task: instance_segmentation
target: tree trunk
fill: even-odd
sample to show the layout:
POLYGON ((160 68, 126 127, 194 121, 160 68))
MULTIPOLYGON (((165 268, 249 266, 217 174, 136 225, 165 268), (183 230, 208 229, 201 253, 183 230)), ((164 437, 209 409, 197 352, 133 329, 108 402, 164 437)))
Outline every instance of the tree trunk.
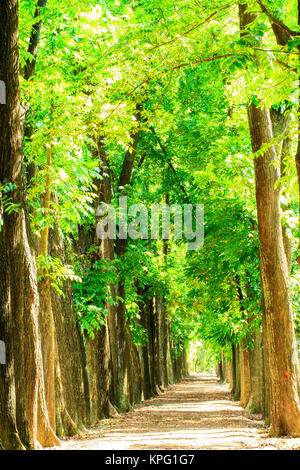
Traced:
POLYGON ((89 376, 90 402, 91 410, 91 423, 95 425, 99 420, 109 416, 109 391, 110 387, 109 372, 109 347, 108 332, 106 326, 102 326, 101 330, 95 331, 95 339, 89 338, 87 340, 87 352, 89 376))
MULTIPOLYGON (((272 29, 278 45, 286 46, 289 41, 293 39, 289 29, 285 27, 284 23, 274 16, 262 2, 258 2, 262 11, 266 14, 271 24, 272 29)), ((292 141, 290 136, 284 136, 284 139, 282 143, 281 156, 281 175, 285 175, 286 169, 284 159, 287 155, 292 153, 292 141)), ((286 233, 285 228, 283 228, 284 247, 287 259, 289 274, 291 270, 292 260, 292 244, 286 233)), ((298 114, 298 140, 297 151, 295 156, 295 160, 298 180, 299 201, 300 199, 300 125, 299 112, 298 114)), ((279 129, 278 126, 274 125, 274 111, 271 115, 274 135, 278 134, 278 129, 280 132, 280 127, 285 120, 289 121, 289 112, 287 120, 285 116, 281 116, 279 129)), ((300 26, 300 2, 298 2, 298 26, 300 26)), ((300 94, 299 97, 299 102, 298 111, 300 111, 300 94)), ((298 45, 299 55, 300 53, 300 46, 298 45)), ((296 261, 300 264, 300 259, 296 261)), ((299 216, 299 225, 300 223, 300 214, 299 216)))
MULTIPOLYGON (((95 339, 87 338, 87 345, 88 366, 89 378, 90 397, 91 411, 91 421, 94 423, 105 416, 108 416, 110 411, 110 398, 115 405, 119 390, 119 384, 117 368, 118 355, 117 342, 117 334, 116 309, 115 305, 105 305, 109 313, 106 325, 99 330, 95 332, 95 339)), ((101 180, 98 179, 95 183, 98 191, 97 196, 94 202, 95 213, 100 203, 110 204, 111 200, 111 184, 107 160, 105 151, 104 136, 100 134, 95 142, 96 146, 94 154, 99 163, 99 167, 101 174, 101 180)), ((92 243, 97 249, 92 258, 92 264, 100 260, 112 260, 114 257, 114 245, 112 239, 98 240, 96 228, 97 220, 96 218, 95 226, 91 228, 92 234, 89 243, 85 243, 85 249, 87 251, 92 243)), ((115 301, 116 297, 115 286, 110 286, 112 299, 115 301)))
POLYGON ((224 377, 222 361, 221 359, 217 364, 217 374, 220 380, 220 383, 223 383, 224 381, 224 377))
MULTIPOLYGON (((111 390, 111 399, 119 411, 125 411, 129 409, 131 400, 134 398, 139 400, 141 395, 141 374, 138 353, 136 348, 133 343, 130 329, 126 318, 125 301, 125 289, 124 280, 120 279, 115 286, 111 286, 112 299, 118 299, 117 305, 110 307, 110 314, 108 319, 110 343, 112 375, 111 390)), ((137 102, 135 114, 137 127, 133 129, 131 136, 132 144, 126 153, 124 159, 118 184, 118 188, 122 192, 127 185, 130 184, 134 161, 139 137, 141 118, 141 104, 137 102)), ((97 143, 98 151, 98 156, 103 177, 102 183, 99 195, 99 203, 103 202, 107 203, 111 203, 111 183, 104 145, 104 137, 100 136, 97 143)), ((116 254, 119 258, 125 253, 128 240, 117 238, 115 248, 113 240, 108 239, 104 241, 105 245, 105 256, 114 259, 116 254)))
POLYGON ((147 304, 146 291, 139 286, 138 287, 138 293, 141 298, 143 298, 143 302, 140 302, 139 306, 140 310, 140 322, 142 327, 147 333, 148 340, 141 348, 141 357, 143 377, 143 395, 144 399, 148 399, 152 396, 151 381, 150 374, 149 351, 149 318, 147 312, 147 304))
MULTIPOLYGON (((295 162, 297 174, 298 182, 298 202, 300 203, 300 113, 300 77, 298 76, 299 91, 298 102, 298 133, 297 144, 297 148, 295 156, 295 162)), ((300 3, 298 0, 298 26, 300 26, 300 3)), ((298 45, 298 61, 300 57, 300 45, 298 45)), ((297 262, 299 266, 300 264, 300 256, 298 254, 297 258, 297 262)), ((300 227, 300 205, 299 206, 299 229, 300 227)), ((299 237, 298 244, 298 251, 300 248, 300 239, 299 237)), ((299 393, 299 389, 298 387, 298 391, 299 393)))
MULTIPOLYGON (((39 319, 42 347, 43 367, 44 371, 45 391, 45 395, 50 425, 54 431, 56 431, 55 408, 55 336, 54 321, 51 300, 49 277, 46 277, 48 273, 46 271, 39 274, 46 275, 39 283, 38 288, 40 302, 39 319)), ((44 200, 44 206, 45 216, 49 215, 51 200, 51 170, 52 148, 50 144, 46 148, 47 157, 45 195, 44 200)), ((41 242, 41 255, 46 259, 48 255, 48 242, 49 226, 47 220, 45 227, 42 233, 41 242)))
MULTIPOLYGON (((56 360, 55 369, 55 384, 57 405, 56 406, 56 425, 58 435, 74 435, 89 422, 90 416, 89 388, 86 361, 86 353, 82 334, 73 309, 73 288, 70 281, 65 281, 62 289, 65 295, 61 295, 52 287, 50 292, 52 309, 55 326, 55 356, 56 360)), ((49 231, 49 253, 54 258, 59 258, 64 265, 69 263, 68 261, 63 241, 60 235, 56 223, 49 231)))
POLYGON ((235 394, 237 385, 236 374, 236 348, 234 343, 232 343, 231 346, 231 352, 232 350, 231 357, 231 396, 233 397, 235 394))
POLYGON ((50 290, 49 279, 44 279, 39 282, 38 288, 39 296, 39 318, 41 338, 44 376, 45 390, 45 396, 49 419, 50 424, 52 429, 56 432, 56 418, 55 389, 55 331, 50 290))
POLYGON ((160 351, 161 351, 160 335, 161 313, 161 307, 160 300, 157 296, 154 299, 153 320, 154 318, 154 368, 155 386, 158 393, 161 391, 162 382, 161 381, 161 365, 160 361, 161 357, 160 351))
MULTIPOLYGON (((169 375, 170 377, 169 369, 169 365, 168 356, 170 343, 169 338, 169 320, 167 316, 166 299, 162 297, 161 302, 160 329, 160 335, 161 355, 160 359, 161 371, 161 382, 164 387, 168 387, 169 383, 169 375)), ((169 243, 168 239, 163 239, 163 253, 165 269, 167 269, 168 255, 169 247, 169 243)), ((169 193, 167 193, 165 197, 166 206, 170 204, 170 200, 169 193)))
POLYGON ((37 278, 34 258, 32 254, 31 242, 24 198, 24 184, 22 170, 22 155, 19 82, 18 29, 18 0, 3 0, 0 5, 0 78, 5 82, 7 91, 6 104, 2 106, 0 117, 0 182, 8 181, 16 185, 12 195, 12 202, 19 205, 18 209, 10 214, 3 213, 3 223, 0 234, 0 265, 1 269, 0 310, 0 337, 6 343, 7 353, 7 363, 0 368, 0 439, 2 447, 10 449, 20 449, 24 447, 44 445, 50 446, 60 444, 50 425, 45 401, 41 349, 39 336, 37 278))
MULTIPOLYGON (((289 272, 283 244, 280 204, 280 193, 279 186, 275 191, 274 186, 279 177, 278 167, 274 167, 278 159, 274 147, 271 147, 264 156, 255 159, 256 193, 259 230, 261 268, 266 314, 268 341, 272 402, 271 407, 271 416, 272 434, 277 435, 285 434, 300 435, 300 406, 297 391, 299 369, 290 290, 289 285, 289 272)), ((249 120, 253 151, 259 150, 262 144, 272 139, 271 124, 267 109, 257 107, 252 103, 249 108, 249 120)))
POLYGON ((246 410, 250 413, 263 413, 263 363, 262 340, 262 336, 260 331, 256 331, 254 334, 253 342, 254 341, 253 347, 250 351, 250 369, 251 389, 251 393, 249 401, 247 405, 246 410))
POLYGON ((167 388, 169 384, 169 365, 168 360, 169 338, 169 328, 167 315, 165 303, 165 299, 161 299, 161 324, 160 328, 161 334, 160 340, 161 348, 161 360, 160 358, 161 366, 161 382, 164 387, 167 388))
POLYGON ((224 379, 224 382, 228 383, 230 382, 231 374, 230 367, 230 363, 228 363, 227 359, 226 359, 224 351, 221 352, 222 367, 224 379))
MULTIPOLYGON (((280 184, 275 190, 275 186, 280 176, 279 168, 280 163, 273 144, 266 151, 263 156, 256 157, 254 162, 255 166, 256 197, 260 250, 261 276, 265 307, 268 341, 271 391, 271 435, 283 435, 300 436, 300 406, 298 394, 298 387, 299 369, 296 340, 294 327, 288 268, 283 243, 281 220, 280 193, 280 184)), ((273 140, 272 125, 269 111, 265 108, 257 106, 252 102, 247 109, 253 153, 258 152, 264 144, 269 143, 273 140)), ((250 25, 257 18, 246 12, 247 5, 243 3, 240 7, 240 20, 242 29, 250 25)))
MULTIPOLYGON (((34 16, 36 23, 32 27, 27 51, 29 55, 26 61, 26 64, 21 72, 25 80, 31 80, 34 75, 35 68, 37 59, 38 48, 40 40, 40 36, 42 27, 41 13, 47 4, 47 0, 37 0, 37 2, 34 16)), ((31 138, 34 132, 34 128, 32 124, 27 122, 30 105, 28 101, 22 109, 22 121, 23 135, 27 141, 31 138)), ((36 173, 36 167, 34 163, 29 163, 31 164, 26 165, 26 184, 28 185, 32 180, 36 173)), ((26 190, 26 186, 24 189, 26 190)))
POLYGON ((241 397, 241 379, 240 366, 240 362, 239 345, 232 345, 234 346, 234 350, 233 359, 235 363, 234 367, 235 373, 235 387, 233 393, 232 391, 232 396, 233 400, 238 401, 240 401, 241 397))
POLYGON ((157 393, 156 383, 155 376, 156 378, 155 367, 155 333, 154 310, 154 298, 150 298, 148 304, 149 326, 148 334, 149 336, 149 346, 150 368, 150 373, 152 393, 154 395, 158 394, 157 393))
POLYGON ((245 408, 249 401, 251 392, 250 369, 250 352, 248 347, 246 348, 245 340, 244 342, 243 340, 239 346, 240 360, 240 366, 241 388, 241 392, 240 405, 245 408))
POLYGON ((264 385, 263 390, 263 416, 266 423, 268 426, 270 423, 270 418, 271 396, 270 371, 270 366, 269 361, 270 355, 268 341, 268 337, 265 312, 263 307, 262 329, 263 343, 263 381, 264 385))
MULTIPOLYGON (((286 175, 287 169, 286 160, 292 153, 292 141, 289 135, 286 135, 287 130, 290 119, 290 111, 288 110, 283 111, 274 109, 273 106, 270 111, 271 120, 272 124, 273 135, 276 139, 280 137, 280 140, 275 149, 278 155, 280 155, 280 176, 282 177, 286 175)), ((284 249, 287 260, 288 270, 289 275, 292 267, 292 239, 288 237, 288 235, 285 227, 282 224, 282 230, 284 249)), ((288 205, 285 209, 290 209, 288 205)))

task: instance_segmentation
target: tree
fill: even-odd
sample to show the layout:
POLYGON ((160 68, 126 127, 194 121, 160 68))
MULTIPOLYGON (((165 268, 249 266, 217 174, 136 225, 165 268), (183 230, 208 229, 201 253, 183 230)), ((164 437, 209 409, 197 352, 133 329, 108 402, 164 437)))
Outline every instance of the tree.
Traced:
POLYGON ((18 24, 18 1, 8 0, 1 4, 0 10, 1 16, 1 44, 0 51, 1 65, 0 72, 1 78, 7 85, 6 104, 2 106, 0 126, 2 130, 0 140, 0 161, 2 185, 11 184, 11 210, 2 212, 2 229, 0 234, 1 256, 1 309, 0 313, 1 333, 7 347, 7 364, 1 367, 1 403, 0 438, 2 446, 6 448, 19 449, 41 445, 53 445, 59 443, 50 425, 45 402, 39 327, 38 322, 38 306, 37 283, 35 262, 32 252, 31 238, 24 199, 24 181, 23 176, 19 85, 18 24))
MULTIPOLYGON (((248 108, 248 117, 253 151, 255 155, 255 172, 256 194, 260 251, 261 278, 263 291, 266 319, 266 330, 268 345, 271 388, 271 434, 276 435, 282 435, 286 434, 296 436, 300 435, 300 406, 298 392, 299 369, 290 289, 288 267, 283 244, 280 199, 280 185, 276 186, 277 182, 280 177, 279 168, 279 156, 272 142, 273 136, 272 124, 269 109, 252 101, 248 108), (264 144, 269 144, 266 151, 261 152, 264 144)), ((255 21, 256 17, 247 11, 247 3, 242 3, 239 8, 241 30, 245 32, 255 21)))

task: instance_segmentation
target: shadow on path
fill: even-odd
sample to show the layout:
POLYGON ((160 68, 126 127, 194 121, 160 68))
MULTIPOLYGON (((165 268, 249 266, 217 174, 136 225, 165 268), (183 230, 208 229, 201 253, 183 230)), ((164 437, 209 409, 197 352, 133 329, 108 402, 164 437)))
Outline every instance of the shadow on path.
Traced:
POLYGON ((300 448, 300 439, 269 439, 261 422, 254 421, 255 417, 249 415, 235 402, 231 401, 228 386, 219 383, 215 376, 204 374, 193 374, 180 383, 172 386, 162 394, 135 406, 133 411, 111 420, 104 420, 84 435, 63 440, 63 448, 68 449, 131 450, 152 449, 199 449, 228 450, 270 448, 300 448))

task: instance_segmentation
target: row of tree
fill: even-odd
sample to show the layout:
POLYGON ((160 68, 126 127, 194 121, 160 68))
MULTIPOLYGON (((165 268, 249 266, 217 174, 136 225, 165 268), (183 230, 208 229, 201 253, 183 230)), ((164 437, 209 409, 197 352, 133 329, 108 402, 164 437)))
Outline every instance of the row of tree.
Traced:
MULTIPOLYGON (((196 273, 191 292, 193 308, 199 311, 198 329, 202 337, 214 343, 219 351, 226 350, 232 361, 232 394, 251 412, 262 413, 271 427, 271 435, 299 435, 299 365, 294 321, 297 317, 298 259, 291 233, 291 221, 284 215, 289 211, 294 215, 298 209, 292 202, 291 187, 287 182, 295 172, 291 167, 296 143, 295 159, 298 172, 297 151, 298 134, 296 129, 296 140, 291 119, 298 121, 298 109, 291 96, 274 104, 276 94, 260 90, 252 68, 253 63, 255 74, 261 72, 261 88, 266 87, 267 82, 274 83, 265 65, 265 53, 276 51, 276 45, 293 47, 298 33, 287 26, 267 3, 256 2, 252 3, 239 2, 239 44, 249 52, 252 60, 243 65, 243 76, 248 75, 252 82, 243 86, 249 86, 253 94, 245 104, 244 126, 249 126, 250 142, 254 160, 254 173, 250 176, 255 186, 256 220, 247 202, 241 205, 237 198, 232 200, 225 189, 224 194, 228 199, 218 203, 219 213, 208 220, 204 248, 202 252, 191 257, 188 270, 189 274, 196 273), (269 25, 260 23, 261 11, 266 15, 269 25), (203 295, 200 307, 195 306, 194 298, 203 295), (291 285, 294 291, 292 300, 291 285)), ((225 368, 224 358, 219 362, 218 371, 222 379, 225 368)), ((235 134, 242 128, 234 123, 235 134)), ((292 73, 292 63, 284 63, 292 73)), ((282 52, 289 52, 283 46, 282 52)), ((298 231, 293 234, 298 239, 298 231)))
MULTIPOLYGON (((115 246, 113 240, 98 241, 96 235, 96 221, 78 227, 78 237, 74 242, 73 254, 84 260, 84 279, 77 288, 79 300, 84 300, 95 308, 97 313, 86 320, 91 332, 90 336, 81 330, 74 314, 73 293, 69 278, 80 279, 68 272, 66 248, 55 219, 58 215, 57 209, 52 210, 57 200, 54 194, 51 168, 53 155, 52 129, 48 127, 48 140, 45 145, 46 161, 43 175, 44 191, 39 195, 44 218, 53 217, 54 223, 45 223, 38 238, 31 231, 30 216, 36 216, 34 207, 28 208, 27 191, 30 181, 40 169, 33 162, 25 168, 23 157, 22 135, 30 139, 35 131, 29 119, 25 122, 29 112, 29 101, 21 110, 19 82, 18 1, 6 1, 1 3, 1 77, 6 85, 6 101, 1 114, 1 178, 3 193, 13 184, 2 214, 1 241, 1 338, 6 344, 6 364, 1 367, 0 394, 0 443, 4 449, 19 449, 58 445, 58 436, 75 434, 81 429, 119 411, 126 411, 134 404, 159 392, 170 383, 181 379, 187 373, 185 353, 174 346, 169 335, 170 324, 166 316, 164 299, 154 290, 139 284, 140 322, 143 333, 147 335, 148 342, 134 343, 125 309, 125 282, 122 276, 116 281, 102 281, 109 267, 101 262, 123 256, 126 248, 119 240, 115 246), (59 264, 55 277, 49 266, 50 262, 59 264), (92 303, 89 290, 95 287, 96 300, 92 303), (97 311, 95 301, 102 306, 97 311), (109 306, 105 301, 108 294, 109 306)), ((98 136, 93 136, 94 143, 92 155, 100 169, 93 187, 91 198, 95 211, 100 200, 107 203, 111 201, 110 175, 106 169, 105 150, 100 127, 98 136)), ((42 21, 38 19, 47 1, 38 1, 28 49, 30 55, 21 74, 28 81, 33 75, 42 21)), ((135 143, 125 153, 118 187, 129 185, 139 136, 139 127, 132 130, 135 143)), ((50 120, 54 119, 56 105, 50 101, 50 120)), ((34 183, 34 191, 39 183, 34 183)))
MULTIPOLYGON (((0 441, 3 448, 26 448, 59 444, 58 436, 76 433, 79 429, 149 397, 187 373, 186 349, 190 339, 203 339, 216 355, 223 351, 233 356, 234 396, 238 397, 241 383, 241 403, 253 411, 263 411, 274 435, 300 434, 299 375, 295 328, 299 306, 298 221, 299 204, 298 167, 299 154, 298 109, 299 24, 295 24, 296 9, 293 0, 272 2, 186 1, 117 2, 38 0, 3 0, 0 7, 0 79, 6 84, 6 104, 0 106, 0 182, 1 186, 0 277, 0 338, 6 345, 6 365, 0 365, 0 441), (117 209, 120 196, 126 196, 130 204, 205 205, 205 242, 202 250, 186 251, 185 238, 153 240, 141 237, 98 240, 96 211, 100 203, 111 204, 117 209)), ((121 228, 120 213, 116 222, 121 228)))

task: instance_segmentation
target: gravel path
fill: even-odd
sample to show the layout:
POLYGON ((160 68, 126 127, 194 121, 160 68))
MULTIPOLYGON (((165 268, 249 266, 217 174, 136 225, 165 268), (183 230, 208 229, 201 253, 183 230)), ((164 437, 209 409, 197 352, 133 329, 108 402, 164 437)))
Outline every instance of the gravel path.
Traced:
POLYGON ((82 435, 62 440, 62 449, 87 450, 97 449, 101 450, 184 449, 238 450, 245 449, 300 449, 300 439, 293 439, 285 438, 281 439, 269 438, 260 416, 249 415, 235 402, 231 401, 228 385, 219 384, 215 376, 204 374, 195 374, 190 376, 182 382, 171 387, 163 393, 134 407, 132 411, 112 419, 102 421, 82 435))

